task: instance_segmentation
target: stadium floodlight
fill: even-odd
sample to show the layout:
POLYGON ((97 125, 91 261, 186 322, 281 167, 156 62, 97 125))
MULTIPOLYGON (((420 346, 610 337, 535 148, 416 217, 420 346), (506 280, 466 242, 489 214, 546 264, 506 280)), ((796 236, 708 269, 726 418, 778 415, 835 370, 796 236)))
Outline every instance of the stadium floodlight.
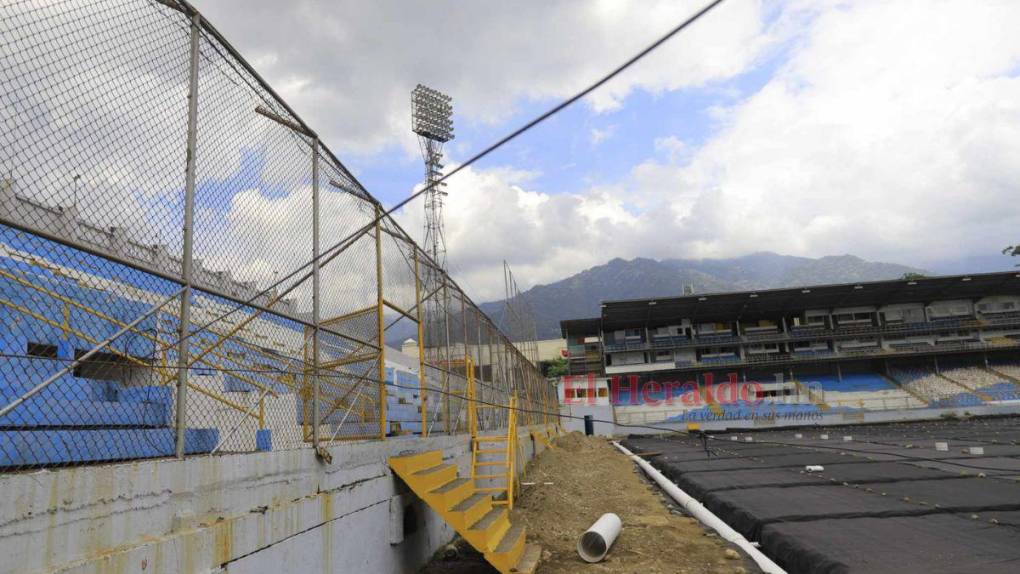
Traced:
MULTIPOLYGON (((445 285, 446 253, 443 216, 443 206, 447 193, 443 189, 446 183, 442 181, 442 149, 445 143, 453 139, 452 97, 418 83, 412 92, 412 131, 417 134, 425 166, 425 183, 427 190, 424 201, 425 215, 423 249, 432 261, 432 265, 426 266, 424 285, 428 286, 445 285)), ((420 344, 429 346, 434 361, 443 365, 450 357, 450 324, 445 286, 442 297, 431 297, 423 302, 426 308, 424 315, 430 319, 420 333, 423 339, 420 344)), ((424 437, 429 431, 426 417, 427 409, 422 406, 422 432, 424 437)), ((448 389, 449 382, 447 370, 442 370, 442 386, 448 389)), ((418 351, 424 353, 424 346, 418 351)))
POLYGON ((451 97, 438 91, 419 84, 412 92, 412 131, 422 137, 444 143, 454 139, 452 118, 453 112, 451 97))
POLYGON ((418 84, 412 92, 412 131, 419 136, 419 141, 425 165, 425 183, 428 189, 425 199, 425 230, 423 247, 440 269, 446 269, 446 251, 443 218, 443 204, 446 193, 443 189, 446 183, 442 181, 442 149, 444 144, 454 138, 452 117, 453 113, 452 98, 434 89, 418 84))

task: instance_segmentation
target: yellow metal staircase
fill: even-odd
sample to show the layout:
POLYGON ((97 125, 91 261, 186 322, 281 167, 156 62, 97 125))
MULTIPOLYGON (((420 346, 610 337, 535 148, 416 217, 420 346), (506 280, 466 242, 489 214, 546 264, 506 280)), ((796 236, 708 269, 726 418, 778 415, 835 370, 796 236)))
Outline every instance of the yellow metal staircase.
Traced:
POLYGON ((472 447, 471 478, 479 491, 491 493, 494 505, 513 508, 514 486, 516 475, 517 439, 516 412, 516 397, 511 397, 508 412, 508 422, 506 435, 479 435, 477 426, 471 425, 472 447), (479 482, 483 483, 480 487, 479 482))
POLYGON ((517 451, 516 398, 511 396, 509 405, 489 405, 507 410, 507 432, 499 435, 479 435, 479 428, 473 364, 469 356, 463 360, 466 367, 468 424, 471 437, 471 477, 460 477, 456 465, 443 463, 441 451, 431 451, 414 455, 389 458, 389 466, 408 486, 413 492, 434 510, 502 574, 515 573, 532 574, 537 566, 541 550, 538 545, 526 544, 526 534, 523 525, 511 525, 508 512, 513 508, 515 472, 517 451), (502 486, 478 486, 479 480, 488 485, 494 482, 505 481, 502 486))
POLYGON ((526 534, 523 525, 512 525, 509 520, 509 505, 499 506, 489 492, 475 487, 473 479, 459 477, 456 465, 443 463, 441 451, 431 451, 419 454, 389 458, 389 466, 408 486, 413 492, 430 506, 470 544, 484 555, 485 559, 502 574, 515 573, 532 574, 537 566, 541 549, 538 545, 526 544, 526 534))
POLYGON ((536 442, 543 444, 546 448, 550 449, 554 449, 555 447, 551 440, 552 430, 546 430, 545 432, 539 431, 531 431, 531 435, 536 442))

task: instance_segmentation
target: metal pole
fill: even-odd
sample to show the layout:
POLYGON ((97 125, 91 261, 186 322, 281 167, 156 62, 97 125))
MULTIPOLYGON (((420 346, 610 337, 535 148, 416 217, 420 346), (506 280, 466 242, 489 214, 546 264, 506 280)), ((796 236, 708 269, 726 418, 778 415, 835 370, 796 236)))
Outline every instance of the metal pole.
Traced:
MULTIPOLYGON (((461 316, 463 336, 463 351, 465 360, 469 357, 468 342, 467 310, 464 292, 459 293, 461 312, 461 316)), ((467 364, 465 363, 465 379, 467 375, 467 364)))
POLYGON ((331 443, 336 440, 338 434, 342 428, 361 395, 364 388, 362 385, 357 385, 357 392, 351 402, 344 415, 338 423, 336 428, 329 439, 330 444, 331 443))
MULTIPOLYGON (((239 428, 253 412, 256 406, 261 407, 263 401, 270 390, 269 388, 266 388, 248 410, 243 413, 237 424, 235 424, 226 436, 222 439, 220 441, 209 454, 214 455, 230 439, 239 428)), ((261 420, 262 416, 261 413, 259 419, 261 420)))
POLYGON ((478 400, 484 400, 485 394, 483 358, 482 360, 481 318, 477 311, 474 311, 475 315, 476 331, 476 350, 475 355, 477 370, 477 379, 483 382, 480 389, 478 389, 478 400))
POLYGON ((443 306, 445 337, 445 363, 442 370, 444 381, 445 426, 447 434, 452 434, 451 422, 450 397, 451 387, 449 374, 451 354, 450 352, 449 297, 445 273, 440 275, 440 278, 443 282, 443 306))
POLYGON ((312 308, 313 318, 313 367, 312 420, 313 425, 312 434, 313 447, 318 449, 320 442, 320 304, 320 218, 319 175, 318 156, 319 140, 317 136, 312 138, 312 204, 313 234, 312 308))
POLYGON ((189 355, 190 308, 192 287, 194 219, 194 208, 197 132, 199 52, 201 15, 196 11, 192 16, 190 43, 189 93, 184 211, 182 269, 182 280, 184 285, 181 297, 178 348, 178 366, 176 396, 176 458, 183 458, 185 453, 185 432, 187 421, 187 395, 189 355))
MULTIPOLYGON (((470 363, 470 354, 468 350, 468 337, 467 310, 464 292, 460 292, 461 312, 461 317, 463 336, 462 342, 464 357, 465 379, 469 384, 473 384, 472 374, 469 374, 469 369, 474 368, 470 363)), ((472 393, 472 400, 469 400, 465 406, 470 409, 468 413, 470 419, 473 414, 474 405, 473 398, 473 390, 472 393)), ((460 409, 458 409, 458 421, 460 414, 460 409)))
POLYGON ((424 309, 425 303, 421 297, 421 280, 418 250, 412 245, 414 250, 415 290, 418 339, 419 369, 419 376, 421 419, 421 436, 424 438, 428 436, 427 384, 424 351, 425 313, 424 309))
POLYGON ((375 234, 376 246, 377 310, 378 344, 379 348, 377 357, 378 365, 379 410, 379 425, 380 439, 385 439, 388 430, 386 400, 387 396, 385 380, 385 349, 384 340, 385 336, 384 313, 383 269, 382 256, 381 207, 377 204, 375 208, 376 222, 375 234))

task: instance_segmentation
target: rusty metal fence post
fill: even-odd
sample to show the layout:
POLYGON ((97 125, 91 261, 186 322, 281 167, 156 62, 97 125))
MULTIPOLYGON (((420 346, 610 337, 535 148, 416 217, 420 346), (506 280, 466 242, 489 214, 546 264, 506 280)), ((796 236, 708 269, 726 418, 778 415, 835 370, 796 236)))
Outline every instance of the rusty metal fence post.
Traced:
POLYGON ((184 210, 182 270, 183 291, 181 295, 178 346, 178 365, 176 391, 175 451, 178 458, 184 458, 187 420, 187 394, 189 358, 189 340, 193 263, 194 210, 197 134, 199 46, 201 27, 201 16, 197 11, 192 16, 190 33, 189 88, 184 210))
POLYGON ((428 397, 425 349, 424 345, 426 312, 425 303, 422 297, 422 289, 420 256, 417 248, 413 246, 415 291, 415 303, 417 323, 417 342, 419 373, 419 398, 421 413, 421 438, 425 438, 429 435, 428 423, 428 397))
POLYGON ((376 300, 378 354, 377 359, 378 389, 378 401, 379 431, 380 439, 385 439, 388 431, 386 397, 387 399, 385 356, 385 330, 384 315, 385 305, 384 298, 382 244, 381 208, 380 204, 375 204, 375 242, 377 302, 376 300))
POLYGON ((313 359, 312 438, 314 448, 318 448, 320 444, 320 416, 321 382, 320 363, 321 359, 320 350, 321 307, 320 274, 321 269, 320 250, 320 201, 319 178, 319 138, 315 136, 312 143, 312 217, 313 221, 312 234, 313 273, 312 278, 313 338, 313 359))

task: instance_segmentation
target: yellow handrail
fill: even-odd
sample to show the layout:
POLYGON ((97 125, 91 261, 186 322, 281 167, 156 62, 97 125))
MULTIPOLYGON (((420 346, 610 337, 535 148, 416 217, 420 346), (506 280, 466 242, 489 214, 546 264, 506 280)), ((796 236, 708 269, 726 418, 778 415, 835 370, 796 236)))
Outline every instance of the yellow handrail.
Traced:
POLYGON ((473 360, 469 356, 465 360, 465 369, 467 373, 467 388, 468 410, 468 422, 470 435, 473 441, 478 438, 478 424, 476 400, 476 392, 473 360))
MULTIPOLYGON (((41 293, 65 304, 64 313, 64 324, 60 326, 66 335, 70 329, 69 306, 72 306, 102 320, 113 324, 119 327, 124 327, 128 324, 106 314, 99 310, 74 300, 61 294, 11 274, 0 269, 0 277, 4 277, 17 283, 41 293)), ((274 398, 278 396, 276 392, 256 381, 239 373, 233 373, 234 377, 269 393, 274 398)), ((163 346, 163 341, 143 330, 133 328, 130 332, 160 345, 160 351, 165 352, 170 346, 163 346)), ((163 376, 168 377, 159 384, 165 384, 176 375, 169 374, 165 365, 155 370, 163 370, 163 376)), ((221 367, 221 365, 203 358, 203 363, 214 369, 221 367)), ((213 352, 212 354, 221 359, 234 361, 221 353, 213 352)))
POLYGON ((510 400, 510 407, 508 415, 507 461, 507 475, 506 479, 507 483, 507 501, 508 509, 512 510, 513 506, 516 453, 516 415, 517 399, 515 394, 510 400))
MULTIPOLYGON (((98 345, 99 341, 88 335, 73 328, 64 326, 48 318, 22 306, 4 299, 0 299, 0 305, 7 306, 21 313, 82 339, 94 345, 98 345)), ((188 388, 210 397, 243 413, 247 413, 249 407, 240 405, 192 383, 188 383, 188 388)), ((108 347, 108 352, 121 357, 128 361, 150 369, 150 364, 120 351, 113 347, 108 347)), ((256 418, 258 416, 250 415, 256 418)))

